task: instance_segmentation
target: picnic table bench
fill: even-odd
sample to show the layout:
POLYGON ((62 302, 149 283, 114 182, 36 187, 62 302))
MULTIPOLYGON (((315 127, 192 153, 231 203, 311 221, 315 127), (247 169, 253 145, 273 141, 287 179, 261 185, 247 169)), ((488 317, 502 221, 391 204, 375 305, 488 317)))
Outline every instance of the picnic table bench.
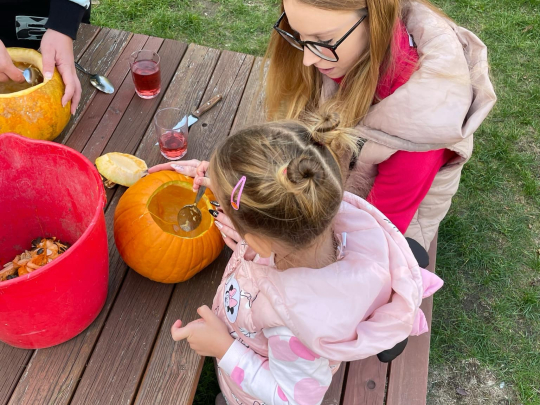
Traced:
MULTIPOLYGON (((116 206, 125 189, 121 186, 107 190, 106 217, 109 247, 110 273, 108 296, 103 310, 90 327, 68 342, 48 349, 32 350, 17 349, 0 342, 0 405, 17 405, 104 404, 125 405, 192 404, 204 359, 191 350, 186 341, 175 343, 170 336, 170 327, 176 319, 191 321, 197 317, 196 308, 211 302, 231 253, 226 248, 214 263, 188 281, 174 285, 153 282, 128 269, 116 249, 113 236, 113 217, 116 206)), ((80 106, 63 133, 55 140, 81 152, 92 162, 101 154, 114 151, 133 154, 145 160, 149 167, 165 161, 157 148, 152 119, 158 108, 177 107, 189 112, 216 94, 223 94, 223 100, 190 129, 187 158, 208 159, 213 148, 220 139, 245 126, 262 120, 263 102, 259 88, 262 58, 116 30, 82 24, 74 45, 75 60, 92 72, 107 75, 117 90, 111 95, 97 92, 84 77, 80 77, 83 90, 80 106), (127 59, 131 53, 142 48, 157 51, 161 58, 162 93, 151 101, 136 97, 127 59)), ((375 357, 342 365, 322 404, 349 405, 407 405, 426 404, 426 394, 430 335, 411 338, 404 353, 387 366, 375 357)), ((422 307, 430 324, 432 303, 431 297, 423 302, 422 307)), ((436 240, 430 250, 430 270, 434 269, 436 240)))

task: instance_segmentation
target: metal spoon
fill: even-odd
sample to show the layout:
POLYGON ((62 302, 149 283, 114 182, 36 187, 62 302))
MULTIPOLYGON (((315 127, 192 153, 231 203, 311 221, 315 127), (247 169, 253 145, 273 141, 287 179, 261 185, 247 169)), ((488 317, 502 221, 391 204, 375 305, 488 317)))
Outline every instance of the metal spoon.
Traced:
POLYGON ((90 82, 94 87, 103 92, 108 94, 112 94, 115 89, 111 82, 105 77, 101 75, 95 74, 90 73, 84 68, 76 62, 75 63, 76 68, 82 72, 90 76, 90 82))
POLYGON ((197 228, 200 224, 202 219, 202 215, 200 210, 198 209, 197 205, 205 191, 207 187, 200 186, 196 196, 194 204, 187 205, 180 209, 177 218, 178 224, 183 231, 189 232, 197 228))
POLYGON ((22 73, 27 83, 32 85, 33 87, 43 81, 43 76, 39 70, 39 69, 36 68, 31 66, 25 69, 19 69, 22 73))

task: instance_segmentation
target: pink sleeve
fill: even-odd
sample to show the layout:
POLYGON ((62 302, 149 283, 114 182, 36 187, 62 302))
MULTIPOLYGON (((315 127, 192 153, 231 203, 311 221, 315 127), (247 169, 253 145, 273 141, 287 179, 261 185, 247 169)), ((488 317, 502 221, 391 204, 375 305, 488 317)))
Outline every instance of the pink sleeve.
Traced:
POLYGON ((454 156, 454 152, 444 149, 425 152, 416 152, 398 151, 387 160, 378 165, 378 173, 367 200, 376 207, 404 234, 419 206, 429 190, 438 171, 445 164, 454 156))
POLYGON ((263 330, 269 344, 268 359, 257 354, 252 350, 235 341, 218 365, 243 391, 269 405, 316 405, 320 404, 331 382, 332 375, 328 360, 316 355, 301 343, 287 327, 276 327, 263 330))

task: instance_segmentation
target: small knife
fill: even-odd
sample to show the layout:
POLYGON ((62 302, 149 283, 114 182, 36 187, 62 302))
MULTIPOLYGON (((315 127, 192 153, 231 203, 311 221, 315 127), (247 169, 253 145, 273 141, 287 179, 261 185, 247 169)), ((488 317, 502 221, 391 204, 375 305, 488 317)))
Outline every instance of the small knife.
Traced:
MULTIPOLYGON (((188 124, 188 128, 198 121, 201 116, 212 108, 222 99, 222 95, 218 94, 212 98, 196 110, 192 112, 189 116, 185 116, 173 129, 177 130, 185 126, 186 120, 188 124)), ((159 143, 154 144, 158 145, 159 143)))

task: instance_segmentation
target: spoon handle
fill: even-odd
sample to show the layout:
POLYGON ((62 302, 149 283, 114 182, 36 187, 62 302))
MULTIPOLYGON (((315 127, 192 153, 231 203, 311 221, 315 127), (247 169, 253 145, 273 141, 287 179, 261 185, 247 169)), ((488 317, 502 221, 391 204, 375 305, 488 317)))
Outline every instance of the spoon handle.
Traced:
POLYGON ((88 75, 91 75, 88 71, 76 62, 74 62, 77 69, 84 73, 88 75))
POLYGON ((198 191, 196 197, 194 205, 197 205, 200 200, 206 189, 206 187, 204 186, 200 186, 198 191))

